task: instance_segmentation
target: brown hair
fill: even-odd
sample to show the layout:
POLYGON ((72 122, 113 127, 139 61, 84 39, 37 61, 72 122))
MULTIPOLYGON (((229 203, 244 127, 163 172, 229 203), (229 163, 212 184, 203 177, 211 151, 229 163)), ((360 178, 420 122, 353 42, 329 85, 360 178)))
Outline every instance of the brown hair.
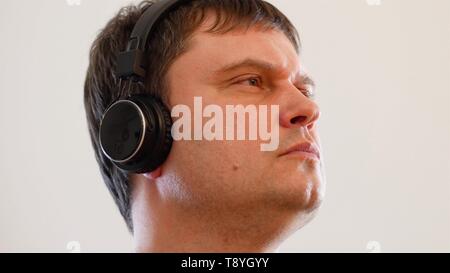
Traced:
MULTIPOLYGON (((299 36, 295 28, 288 19, 279 10, 269 3, 261 0, 192 0, 170 13, 157 25, 155 31, 149 36, 148 51, 151 55, 149 59, 148 73, 145 80, 145 92, 160 98, 163 102, 167 103, 168 93, 165 74, 176 58, 188 50, 189 46, 189 39, 195 31, 204 22, 207 11, 213 11, 216 16, 216 20, 208 32, 220 34, 229 32, 237 28, 248 28, 254 26, 261 26, 265 29, 277 29, 283 32, 290 40, 298 54, 300 49, 299 36)), ((107 24, 100 32, 93 43, 90 51, 88 68, 84 88, 84 101, 89 131, 91 140, 103 179, 127 224, 129 231, 133 233, 133 225, 131 217, 130 182, 128 174, 118 168, 103 155, 98 139, 100 120, 106 108, 119 98, 138 92, 142 92, 142 87, 137 89, 123 86, 115 76, 116 60, 116 53, 125 50, 128 39, 136 22, 146 9, 156 1, 144 1, 137 5, 130 5, 122 8, 107 24)))

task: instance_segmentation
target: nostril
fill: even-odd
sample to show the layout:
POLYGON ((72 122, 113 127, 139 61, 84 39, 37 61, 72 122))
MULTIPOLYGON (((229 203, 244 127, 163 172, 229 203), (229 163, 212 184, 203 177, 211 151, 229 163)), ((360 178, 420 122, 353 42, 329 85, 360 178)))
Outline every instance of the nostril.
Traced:
POLYGON ((293 125, 302 123, 306 118, 305 116, 299 116, 292 118, 290 121, 291 124, 293 125))

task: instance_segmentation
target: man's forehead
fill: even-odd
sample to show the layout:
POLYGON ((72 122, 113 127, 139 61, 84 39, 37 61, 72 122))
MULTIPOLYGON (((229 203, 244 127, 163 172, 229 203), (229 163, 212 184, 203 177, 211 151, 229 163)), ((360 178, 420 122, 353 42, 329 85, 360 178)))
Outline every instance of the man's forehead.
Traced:
POLYGON ((211 32, 211 26, 215 26, 215 13, 209 13, 206 18, 192 34, 189 39, 184 52, 175 62, 182 65, 177 70, 181 73, 189 73, 191 78, 201 77, 211 79, 221 75, 225 75, 229 72, 235 71, 239 68, 257 68, 266 72, 275 72, 287 75, 291 78, 295 78, 302 74, 303 67, 300 63, 300 58, 298 54, 298 50, 284 32, 277 28, 265 29, 258 25, 254 25, 247 28, 238 27, 226 32, 211 32))
POLYGON ((216 75, 229 73, 242 68, 255 68, 269 72, 296 74, 302 74, 304 70, 300 62, 300 57, 297 53, 293 45, 283 33, 277 33, 277 31, 265 32, 251 30, 244 33, 226 33, 221 35, 206 33, 200 33, 193 37, 191 45, 189 49, 190 53, 198 58, 204 66, 206 72, 216 75))

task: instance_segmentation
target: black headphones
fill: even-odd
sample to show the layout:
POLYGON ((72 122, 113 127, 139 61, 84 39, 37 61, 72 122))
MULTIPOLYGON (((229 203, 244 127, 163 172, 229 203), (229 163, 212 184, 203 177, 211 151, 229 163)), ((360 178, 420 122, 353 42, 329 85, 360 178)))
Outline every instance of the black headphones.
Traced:
MULTIPOLYGON (((118 100, 108 107, 101 120, 99 134, 99 139, 102 151, 118 168, 131 173, 143 173, 153 171, 163 163, 168 157, 173 141, 171 134, 172 121, 170 111, 159 99, 147 94, 130 95, 125 99, 118 100)), ((150 5, 136 23, 124 52, 120 52, 117 57, 117 75, 120 80, 129 80, 136 82, 144 83, 145 77, 147 73, 146 66, 148 38, 155 25, 172 10, 189 0, 162 0, 150 5)))

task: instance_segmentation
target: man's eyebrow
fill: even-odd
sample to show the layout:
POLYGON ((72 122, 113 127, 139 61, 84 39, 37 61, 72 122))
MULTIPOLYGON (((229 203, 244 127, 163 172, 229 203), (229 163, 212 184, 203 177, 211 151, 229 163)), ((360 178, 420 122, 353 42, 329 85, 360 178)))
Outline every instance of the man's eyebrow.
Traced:
POLYGON ((265 61, 254 59, 249 58, 242 60, 231 63, 224 66, 218 69, 213 71, 215 75, 216 74, 220 74, 227 73, 240 68, 245 67, 251 67, 273 72, 279 70, 274 64, 265 61))

